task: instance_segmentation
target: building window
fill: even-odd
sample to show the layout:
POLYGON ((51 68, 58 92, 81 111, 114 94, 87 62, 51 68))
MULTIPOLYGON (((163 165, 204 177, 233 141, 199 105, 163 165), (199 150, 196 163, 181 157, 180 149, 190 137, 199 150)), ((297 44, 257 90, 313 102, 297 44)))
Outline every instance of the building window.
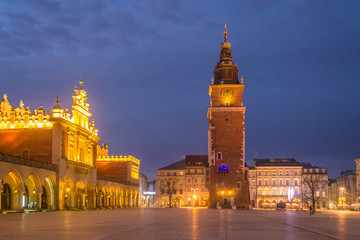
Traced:
POLYGON ((268 180, 265 180, 265 186, 269 185, 268 184, 268 180))
POLYGON ((324 192, 322 192, 322 197, 325 198, 326 197, 326 193, 324 192))
POLYGON ((273 180, 273 184, 275 187, 276 183, 276 180, 274 178, 273 180))
POLYGON ((258 171, 258 175, 261 176, 261 171, 258 171))
POLYGON ((261 180, 258 180, 258 185, 261 186, 261 180))
POLYGON ((265 171, 265 175, 267 176, 268 175, 268 171, 265 171))
POLYGON ((276 174, 276 172, 274 171, 272 171, 272 175, 275 176, 276 174))
POLYGON ((320 197, 320 192, 318 190, 316 193, 316 197, 320 197))
POLYGON ((298 171, 296 169, 295 174, 296 175, 298 175, 298 171))
POLYGON ((286 186, 289 186, 289 180, 286 180, 286 186))
POLYGON ((282 187, 283 183, 283 180, 281 178, 280 180, 280 184, 282 187))
POLYGON ((173 194, 176 194, 176 189, 174 189, 173 192, 173 194))
POLYGON ((191 181, 190 177, 189 179, 188 177, 188 183, 192 182, 191 181))
POLYGON ((195 169, 194 171, 195 175, 197 173, 197 169, 195 169))
POLYGON ((294 193, 296 197, 298 194, 298 190, 296 188, 294 193))
POLYGON ((197 178, 195 178, 195 183, 197 183, 197 178))
POLYGON ((179 183, 181 186, 183 184, 183 180, 180 180, 179 183))
POLYGON ((283 174, 283 171, 281 169, 280 171, 280 176, 284 175, 283 174))
POLYGON ((259 190, 258 193, 260 195, 262 195, 262 190, 259 190))
POLYGON ((268 195, 268 190, 265 190, 264 193, 264 195, 268 195))
POLYGON ((204 183, 204 179, 202 177, 201 179, 201 183, 204 183))
POLYGON ((276 190, 274 188, 272 194, 273 195, 275 196, 276 194, 276 190))
POLYGON ((29 150, 22 150, 22 157, 26 159, 29 159, 29 150))
POLYGON ((181 188, 180 191, 180 195, 183 194, 183 190, 181 188))
POLYGON ((241 182, 239 181, 237 181, 237 189, 240 190, 241 188, 241 182))
POLYGON ((286 173, 287 177, 289 175, 289 171, 287 169, 286 173))
POLYGON ((297 186, 298 184, 298 180, 294 180, 294 185, 297 186))
POLYGON ((280 190, 280 196, 284 195, 283 194, 283 190, 281 188, 280 190))
POLYGON ((252 185, 255 186, 255 181, 252 181, 252 185))
POLYGON ((177 175, 175 171, 173 174, 175 177, 177 175))
POLYGON ((218 152, 217 156, 218 160, 221 160, 222 158, 222 153, 220 152, 218 152))

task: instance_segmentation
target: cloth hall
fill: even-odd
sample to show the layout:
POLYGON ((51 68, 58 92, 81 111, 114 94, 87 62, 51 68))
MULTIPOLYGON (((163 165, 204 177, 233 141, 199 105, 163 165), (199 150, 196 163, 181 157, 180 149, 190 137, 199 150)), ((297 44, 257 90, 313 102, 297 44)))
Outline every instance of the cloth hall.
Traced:
POLYGON ((80 79, 79 86, 74 88, 73 102, 71 111, 60 106, 60 99, 56 97, 55 106, 49 111, 45 111, 41 104, 39 109, 32 110, 21 101, 18 108, 11 105, 4 93, 0 106, 0 212, 5 211, 49 210, 109 208, 134 207, 138 206, 139 174, 140 160, 131 155, 125 156, 110 156, 108 152, 108 144, 98 145, 100 139, 94 120, 89 121, 91 115, 86 92, 83 88, 83 81, 80 79))

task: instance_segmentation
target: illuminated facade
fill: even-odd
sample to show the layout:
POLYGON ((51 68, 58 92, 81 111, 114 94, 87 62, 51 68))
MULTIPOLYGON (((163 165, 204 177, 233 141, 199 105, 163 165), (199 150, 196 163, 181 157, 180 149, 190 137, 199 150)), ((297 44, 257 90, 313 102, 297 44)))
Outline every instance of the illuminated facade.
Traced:
POLYGON ((178 207, 208 206, 209 193, 206 184, 207 161, 208 157, 207 155, 186 155, 184 160, 182 160, 164 167, 157 170, 156 185, 156 206, 167 207, 169 204, 169 195, 164 189, 166 190, 167 181, 175 182, 172 198, 172 205, 178 207))
POLYGON ((253 166, 250 171, 249 174, 250 191, 251 203, 253 207, 275 208, 277 203, 284 202, 289 208, 294 207, 299 207, 302 199, 301 185, 302 181, 301 182, 302 165, 295 159, 253 159, 253 166), (292 198, 289 198, 289 192, 292 188, 293 193, 292 198))
POLYGON ((238 80, 238 69, 236 64, 232 60, 231 44, 227 40, 227 30, 225 25, 224 37, 225 39, 221 45, 220 60, 217 64, 214 71, 215 78, 212 82, 209 88, 209 93, 211 100, 211 105, 208 109, 207 113, 208 121, 208 157, 210 181, 209 185, 210 195, 210 201, 209 205, 211 208, 220 207, 245 208, 249 208, 249 192, 247 175, 247 171, 245 165, 245 112, 246 108, 243 104, 243 92, 245 85, 242 77, 240 83, 238 80))
POLYGON ((11 210, 22 211, 29 209, 48 209, 53 210, 76 209, 107 208, 137 206, 138 185, 140 161, 132 156, 108 156, 107 145, 102 147, 98 146, 99 139, 94 120, 88 121, 91 116, 86 92, 83 88, 83 81, 80 79, 80 86, 74 90, 72 110, 61 108, 59 98, 56 97, 55 105, 51 111, 45 112, 41 104, 39 109, 31 111, 29 107, 24 105, 22 100, 18 108, 12 107, 5 94, 0 104, 0 179, 1 209, 7 211, 11 210), (112 171, 108 170, 113 167, 112 171))
POLYGON ((328 177, 326 169, 315 166, 310 163, 302 163, 295 159, 278 158, 276 159, 253 159, 253 165, 249 171, 250 197, 252 207, 267 208, 276 208, 277 204, 282 202, 286 204, 286 208, 291 208, 306 207, 312 202, 305 196, 309 196, 308 192, 309 190, 306 184, 303 183, 303 178, 312 175, 321 175, 321 179, 318 184, 318 188, 316 192, 316 208, 328 208, 328 177))

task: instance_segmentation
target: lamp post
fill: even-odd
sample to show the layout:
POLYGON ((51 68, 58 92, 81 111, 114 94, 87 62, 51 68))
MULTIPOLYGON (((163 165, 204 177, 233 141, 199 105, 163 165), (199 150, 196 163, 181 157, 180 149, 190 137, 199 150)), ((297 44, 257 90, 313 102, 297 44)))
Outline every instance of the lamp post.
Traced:
POLYGON ((341 195, 342 209, 344 209, 343 203, 344 201, 343 193, 344 191, 344 187, 340 187, 341 195))
POLYGON ((288 192, 288 200, 290 201, 291 209, 292 211, 292 202, 294 194, 294 189, 291 187, 289 187, 288 192))
POLYGON ((193 206, 195 209, 196 199, 197 199, 196 192, 198 189, 199 188, 192 188, 190 189, 194 191, 193 198, 193 206))

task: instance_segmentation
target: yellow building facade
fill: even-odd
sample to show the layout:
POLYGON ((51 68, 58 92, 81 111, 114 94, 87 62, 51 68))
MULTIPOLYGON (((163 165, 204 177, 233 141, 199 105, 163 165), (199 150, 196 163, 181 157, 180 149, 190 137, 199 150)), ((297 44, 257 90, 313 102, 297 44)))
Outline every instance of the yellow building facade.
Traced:
POLYGON ((0 177, 1 211, 23 211, 27 209, 45 209, 52 210, 133 207, 138 205, 138 185, 140 161, 132 156, 109 156, 106 148, 98 146, 99 138, 94 120, 90 121, 89 105, 86 92, 83 88, 83 82, 81 79, 79 87, 74 89, 73 102, 71 111, 60 106, 60 99, 56 97, 55 106, 49 111, 45 112, 42 106, 38 109, 32 111, 21 101, 18 108, 11 106, 5 93, 0 105, 0 177), (117 171, 109 172, 110 166, 116 166, 117 171))

